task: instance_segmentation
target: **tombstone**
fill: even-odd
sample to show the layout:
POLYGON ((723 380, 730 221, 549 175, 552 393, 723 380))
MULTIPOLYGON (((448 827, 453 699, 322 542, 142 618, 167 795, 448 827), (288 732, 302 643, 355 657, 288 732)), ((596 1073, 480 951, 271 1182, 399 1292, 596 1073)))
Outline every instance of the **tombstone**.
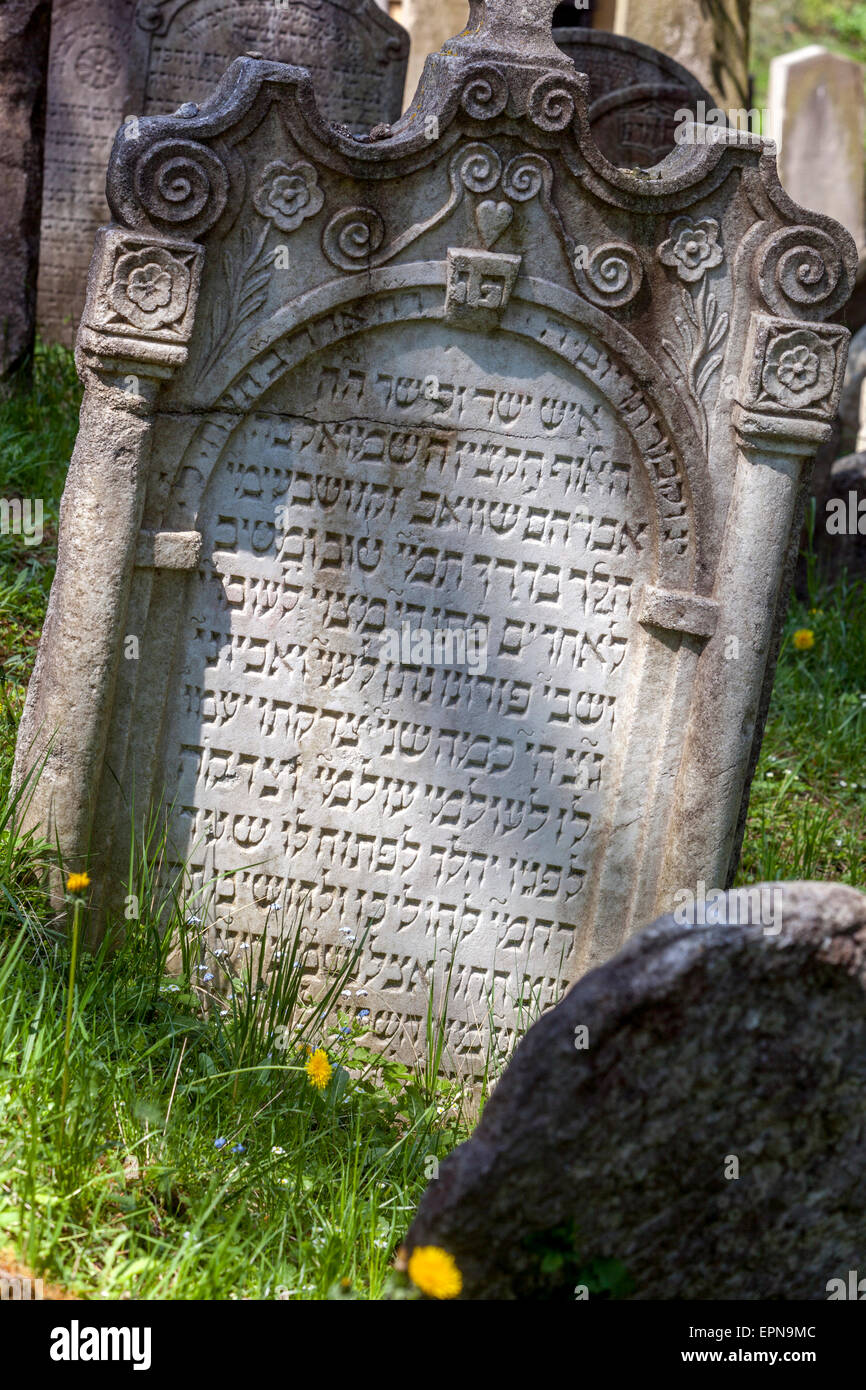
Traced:
POLYGON ((764 142, 726 130, 723 143, 684 146, 652 177, 610 167, 587 134, 586 80, 552 41, 550 0, 475 3, 471 30, 429 61, 416 105, 384 139, 362 142, 321 122, 302 71, 248 57, 234 61, 208 108, 143 123, 137 139, 117 138, 107 180, 114 221, 98 235, 77 349, 87 388, 62 511, 57 575, 18 739, 16 779, 45 759, 28 814, 105 893, 123 891, 131 819, 163 806, 177 862, 187 861, 200 888, 221 876, 208 917, 220 939, 269 951, 284 919, 304 908, 310 981, 320 979, 346 933, 365 940, 357 968, 374 1041, 410 1058, 422 1045, 429 988, 439 1000, 451 958, 448 1065, 469 1071, 484 1065, 489 1002, 500 1033, 514 1027, 520 997, 542 1008, 695 879, 722 885, 731 872, 780 629, 805 465, 834 416, 849 335, 825 319, 846 300, 857 262, 844 230, 800 212, 781 192, 764 142))
POLYGON ((44 203, 38 315, 41 331, 51 339, 71 344, 83 304, 94 231, 110 217, 105 200, 105 171, 115 133, 124 116, 168 114, 183 103, 204 105, 233 57, 258 49, 263 57, 309 67, 323 116, 359 132, 399 118, 408 54, 408 35, 372 0, 161 0, 70 0, 55 11, 51 40, 44 203))
POLYGON ((699 0, 616 0, 616 31, 661 51, 687 68, 712 94, 719 107, 727 111, 743 111, 750 107, 749 52, 750 0, 699 0))
POLYGON ((866 245, 864 229, 864 68, 858 63, 813 45, 773 59, 770 65, 769 103, 771 132, 779 147, 778 164, 781 182, 794 201, 837 220, 851 233, 861 253, 866 245))
POLYGON ((51 16, 50 0, 10 0, 0 11, 0 182, 4 191, 0 213, 0 387, 29 363, 34 341, 45 112, 45 77, 51 16))
POLYGON ((410 53, 406 81, 406 103, 417 90, 423 68, 428 55, 436 52, 446 44, 449 39, 460 34, 467 26, 469 15, 469 0, 441 0, 431 5, 428 0, 402 0, 401 21, 410 35, 410 53))
POLYGON ((553 37, 558 47, 570 57, 579 71, 589 76, 589 121, 594 139, 606 158, 619 167, 651 167, 666 157, 684 137, 684 112, 702 123, 715 108, 712 96, 686 69, 662 53, 626 37, 584 28, 554 28, 553 37))
POLYGON ((500 1080, 471 1139, 447 1157, 425 1192, 400 1259, 431 1244, 449 1252, 461 1272, 464 1299, 592 1300, 598 1296, 658 1300, 817 1300, 846 1297, 849 1270, 863 1271, 866 1213, 862 1183, 866 1141, 866 897, 846 885, 787 882, 741 888, 651 924, 614 959, 578 982, 565 1000, 532 1027, 500 1080))

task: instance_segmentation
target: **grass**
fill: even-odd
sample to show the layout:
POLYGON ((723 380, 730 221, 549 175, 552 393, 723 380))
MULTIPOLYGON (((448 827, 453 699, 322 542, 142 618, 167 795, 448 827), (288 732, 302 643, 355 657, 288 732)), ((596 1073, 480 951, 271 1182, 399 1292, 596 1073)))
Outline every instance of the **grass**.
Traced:
MULTIPOLYGON (((182 883, 174 894, 172 931, 182 946, 180 975, 168 973, 167 939, 153 929, 153 862, 160 857, 159 837, 138 848, 131 864, 131 886, 143 905, 120 950, 79 958, 71 997, 68 928, 75 903, 54 911, 39 886, 47 846, 15 837, 16 805, 8 791, 15 732, 50 583, 60 491, 76 425, 78 389, 68 354, 55 351, 38 355, 33 396, 0 406, 0 446, 7 496, 42 497, 47 521, 43 544, 27 548, 14 536, 0 539, 0 807, 0 962, 0 1241, 34 1269, 87 1296, 174 1299, 274 1297, 299 1299, 406 1297, 406 1281, 391 1264, 421 1193, 444 1154, 468 1133, 461 1093, 439 1078, 441 1022, 429 1007, 430 1050, 412 1070, 369 1052, 360 1022, 349 1022, 353 957, 348 947, 323 1002, 306 999, 298 968, 305 945, 303 920, 286 923, 281 960, 265 985, 239 960, 213 959, 190 917, 182 883), (305 1068, 316 1050, 326 1051, 331 1074, 318 1090, 305 1068), (68 1069, 63 1039, 71 1000, 68 1069)), ((752 800, 739 880, 810 877, 866 884, 863 816, 866 797, 866 584, 820 589, 812 575, 810 597, 791 606, 752 800), (805 627, 815 634, 810 650, 796 650, 792 634, 805 627)))
POLYGON ((761 754, 753 786, 737 883, 776 879, 832 879, 866 889, 866 638, 866 583, 843 580, 831 587, 821 587, 810 557, 807 598, 792 601, 787 618, 761 754), (812 632, 814 645, 801 651, 792 640, 796 631, 812 632))

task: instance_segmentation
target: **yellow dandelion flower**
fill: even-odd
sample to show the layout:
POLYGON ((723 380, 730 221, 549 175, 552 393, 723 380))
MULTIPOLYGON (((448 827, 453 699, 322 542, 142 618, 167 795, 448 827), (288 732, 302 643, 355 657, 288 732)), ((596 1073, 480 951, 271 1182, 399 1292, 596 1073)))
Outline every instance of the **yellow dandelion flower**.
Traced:
POLYGON ((413 1251, 408 1262, 408 1274, 413 1283, 427 1296, 438 1299, 451 1299, 457 1297, 462 1289, 462 1277, 454 1259, 447 1251, 435 1246, 420 1246, 413 1251))
POLYGON ((814 632, 810 629, 797 629, 793 636, 793 644, 796 650, 801 651, 809 650, 814 646, 815 640, 814 632))
POLYGON ((324 1049, 318 1049, 310 1055, 305 1068, 311 1085, 320 1090, 326 1088, 331 1078, 333 1070, 324 1049))
POLYGON ((91 881, 88 873, 73 873, 68 876, 66 884, 66 889, 69 894, 75 895, 83 893, 90 885, 91 881))

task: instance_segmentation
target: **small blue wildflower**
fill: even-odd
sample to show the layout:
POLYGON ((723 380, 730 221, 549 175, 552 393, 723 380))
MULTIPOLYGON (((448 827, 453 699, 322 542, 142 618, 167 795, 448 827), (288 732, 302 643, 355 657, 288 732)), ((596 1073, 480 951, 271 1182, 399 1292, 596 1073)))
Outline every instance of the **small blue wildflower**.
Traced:
POLYGON ((239 1143, 232 1146, 231 1152, 241 1154, 246 1151, 244 1144, 239 1143))
POLYGON ((214 1142, 214 1146, 216 1149, 220 1149, 224 1148, 227 1143, 227 1139, 223 1137, 218 1137, 214 1142))
POLYGON ((370 1010, 365 1008, 360 1010, 357 1015, 359 1019, 367 1018, 370 1014, 370 1010))

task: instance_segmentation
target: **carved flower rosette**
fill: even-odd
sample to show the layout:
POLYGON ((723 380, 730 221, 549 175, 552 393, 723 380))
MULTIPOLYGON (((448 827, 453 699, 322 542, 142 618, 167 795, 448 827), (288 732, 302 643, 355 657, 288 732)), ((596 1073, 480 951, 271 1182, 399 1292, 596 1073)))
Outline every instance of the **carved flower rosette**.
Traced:
POLYGON ((115 264, 113 280, 108 291, 109 302, 118 316, 141 330, 157 330, 179 321, 186 312, 190 289, 190 272, 187 266, 165 247, 144 247, 121 255, 115 264))
POLYGON ((303 160, 290 165, 282 161, 274 161, 265 168, 253 198, 254 206, 261 216, 272 222, 280 231, 291 232, 297 230, 305 220, 314 216, 322 209, 325 195, 318 185, 318 175, 313 165, 303 160))
POLYGON ((97 236, 93 274, 82 326, 98 333, 126 339, 150 340, 171 345, 185 345, 191 333, 204 255, 201 248, 189 242, 157 242, 113 229, 102 229, 97 236))
POLYGON ((762 385, 766 393, 781 405, 796 409, 808 407, 827 398, 833 389, 836 365, 835 353, 831 344, 822 340, 811 330, 802 328, 777 335, 767 347, 762 374, 762 385))
POLYGON ((685 283, 695 283, 703 279, 705 274, 722 263, 724 253, 719 240, 720 229, 717 220, 708 218, 696 222, 684 215, 674 219, 670 225, 668 238, 658 247, 658 256, 662 263, 676 270, 679 279, 685 283))

